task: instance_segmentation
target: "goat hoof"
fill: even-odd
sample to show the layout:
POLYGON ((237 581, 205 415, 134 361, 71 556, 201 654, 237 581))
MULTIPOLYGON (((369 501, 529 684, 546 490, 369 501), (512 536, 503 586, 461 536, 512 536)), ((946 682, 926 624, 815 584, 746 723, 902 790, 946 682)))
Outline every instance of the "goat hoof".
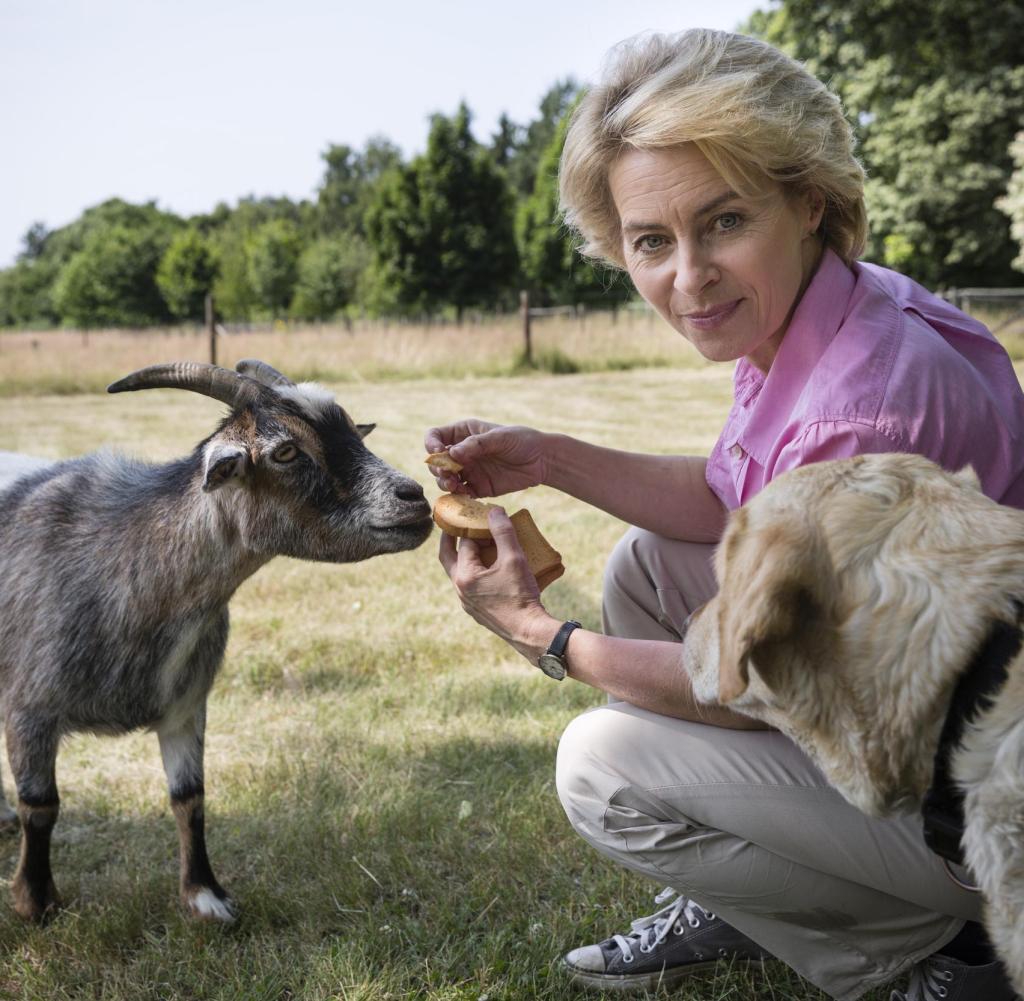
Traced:
POLYGON ((62 907, 62 903, 56 891, 54 883, 50 881, 44 888, 34 888, 24 881, 16 881, 13 886, 14 906, 16 913, 25 920, 37 924, 45 924, 54 918, 62 907))
POLYGON ((201 920, 220 922, 226 924, 234 923, 237 917, 238 909, 234 902, 222 892, 205 886, 189 888, 183 895, 185 905, 191 917, 201 920))

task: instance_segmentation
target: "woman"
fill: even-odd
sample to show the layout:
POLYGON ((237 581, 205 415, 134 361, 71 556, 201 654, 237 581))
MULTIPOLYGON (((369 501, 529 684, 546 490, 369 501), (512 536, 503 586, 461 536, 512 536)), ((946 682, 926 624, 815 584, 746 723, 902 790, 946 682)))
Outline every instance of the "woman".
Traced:
POLYGON ((733 408, 710 457, 665 457, 618 452, 536 430, 467 420, 427 432, 428 451, 447 449, 463 467, 460 480, 438 470, 441 487, 489 497, 543 482, 634 525, 613 552, 605 575, 603 635, 563 625, 544 610, 504 513, 490 515, 500 558, 484 569, 474 544, 443 538, 440 557, 467 611, 534 663, 548 650, 543 667, 608 692, 611 702, 574 720, 561 740, 557 772, 558 794, 575 829, 603 854, 670 887, 675 900, 625 933, 569 953, 564 962, 576 980, 594 986, 639 988, 676 980, 722 957, 738 963, 775 955, 837 999, 853 999, 913 966, 908 998, 1013 998, 979 928, 978 901, 948 880, 922 840, 920 819, 870 820, 845 803, 789 741, 728 709, 697 709, 678 655, 686 618, 715 588, 709 560, 728 513, 784 471, 810 462, 880 451, 918 451, 952 470, 973 463, 989 496, 1024 507, 1024 398, 1007 355, 984 328, 901 275, 856 261, 866 235, 862 174, 838 100, 799 65, 768 45, 742 36, 697 30, 625 43, 575 113, 562 158, 561 189, 566 221, 583 236, 584 252, 626 270, 642 296, 707 358, 736 364, 733 408))

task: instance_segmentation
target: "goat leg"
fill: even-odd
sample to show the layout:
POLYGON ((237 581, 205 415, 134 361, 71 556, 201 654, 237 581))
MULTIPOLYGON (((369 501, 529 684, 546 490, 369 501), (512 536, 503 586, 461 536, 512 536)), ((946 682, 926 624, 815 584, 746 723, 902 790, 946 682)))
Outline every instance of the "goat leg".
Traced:
POLYGON ((205 842, 203 762, 203 737, 205 726, 205 705, 202 705, 188 722, 175 728, 158 730, 161 753, 167 778, 172 809, 177 824, 180 848, 180 890, 182 902, 192 916, 231 923, 236 917, 236 907, 214 876, 208 857, 205 842))
POLYGON ((20 826, 17 811, 10 806, 3 789, 2 782, 0 782, 0 833, 13 832, 18 831, 20 826))
POLYGON ((59 813, 59 799, 55 775, 55 766, 58 738, 56 727, 43 724, 38 718, 32 720, 13 717, 7 723, 7 740, 12 772, 18 793, 17 814, 21 829, 21 844, 19 861, 12 884, 16 912, 25 919, 40 922, 49 919, 61 905, 54 883, 50 862, 51 834, 59 813))

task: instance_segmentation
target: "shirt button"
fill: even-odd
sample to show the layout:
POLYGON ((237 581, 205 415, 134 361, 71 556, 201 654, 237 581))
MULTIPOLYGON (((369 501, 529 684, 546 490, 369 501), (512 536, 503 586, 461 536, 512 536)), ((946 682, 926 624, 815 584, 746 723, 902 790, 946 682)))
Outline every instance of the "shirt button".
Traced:
POLYGON ((743 458, 744 454, 743 448, 737 443, 730 447, 729 452, 732 457, 737 460, 743 458))

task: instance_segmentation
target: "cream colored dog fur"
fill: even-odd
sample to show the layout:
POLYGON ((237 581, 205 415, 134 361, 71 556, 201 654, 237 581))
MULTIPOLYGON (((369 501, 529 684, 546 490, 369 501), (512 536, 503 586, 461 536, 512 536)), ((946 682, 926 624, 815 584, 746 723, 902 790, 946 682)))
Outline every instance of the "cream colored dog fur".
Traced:
MULTIPOLYGON (((786 474, 733 514, 715 559, 720 593, 693 616, 684 647, 684 662, 700 702, 719 702, 771 724, 798 742, 848 800, 871 816, 918 809, 931 780, 936 748, 955 682, 997 621, 1016 622, 1016 602, 1024 602, 1024 512, 999 505, 983 496, 970 469, 951 475, 924 458, 910 455, 874 455, 811 465, 786 474)), ((986 900, 986 927, 1018 993, 1024 994, 1024 652, 1009 663, 1009 677, 993 705, 975 718, 954 758, 954 775, 965 793, 964 854, 986 900)))

